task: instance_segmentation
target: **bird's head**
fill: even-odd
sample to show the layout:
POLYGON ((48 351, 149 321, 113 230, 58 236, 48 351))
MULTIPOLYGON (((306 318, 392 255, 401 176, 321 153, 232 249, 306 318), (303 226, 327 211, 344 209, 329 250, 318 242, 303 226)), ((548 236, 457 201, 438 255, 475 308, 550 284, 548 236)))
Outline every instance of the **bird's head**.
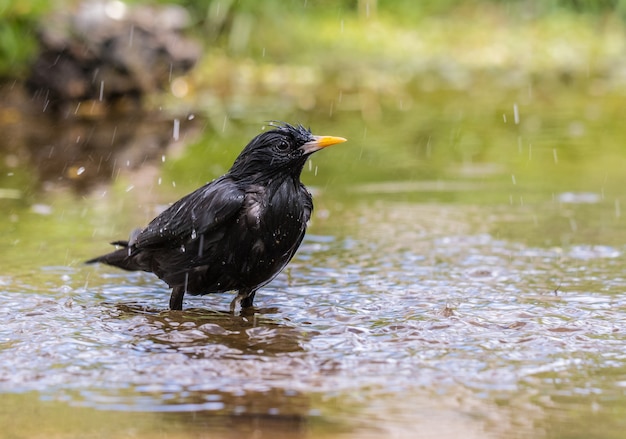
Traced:
POLYGON ((234 178, 242 178, 260 176, 266 176, 270 178, 279 172, 288 175, 299 176, 308 156, 321 149, 339 143, 345 142, 346 138, 329 136, 317 136, 301 125, 292 125, 285 123, 271 122, 272 129, 260 134, 250 141, 235 161, 229 172, 234 178))

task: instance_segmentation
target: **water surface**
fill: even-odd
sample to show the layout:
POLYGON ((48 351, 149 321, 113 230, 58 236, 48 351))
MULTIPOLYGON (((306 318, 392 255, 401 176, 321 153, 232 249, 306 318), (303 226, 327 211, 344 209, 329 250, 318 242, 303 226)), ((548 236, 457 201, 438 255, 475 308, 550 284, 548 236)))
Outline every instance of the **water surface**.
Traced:
POLYGON ((288 268, 258 294, 254 313, 229 314, 230 294, 186 298, 183 312, 167 311, 168 288, 154 276, 81 263, 107 250, 107 244, 146 222, 171 201, 225 171, 242 145, 260 129, 261 122, 233 121, 221 131, 210 128, 198 117, 178 117, 181 138, 171 139, 173 120, 162 114, 145 120, 43 124, 41 115, 25 116, 9 126, 16 135, 4 151, 0 179, 0 248, 0 423, 6 436, 105 437, 386 437, 554 438, 621 437, 626 423, 626 316, 624 158, 619 95, 583 82, 576 87, 555 83, 524 84, 489 93, 479 83, 470 89, 414 90, 414 107, 384 103, 378 119, 350 109, 350 94, 334 107, 334 115, 298 114, 290 117, 312 125, 316 133, 345 136, 351 141, 316 155, 302 176, 315 194, 316 208, 306 240, 288 268), (82 142, 91 135, 101 143, 82 142))
MULTIPOLYGON (((81 408, 96 427, 112 412, 121 412, 124 420, 110 434, 127 434, 132 428, 150 437, 154 426, 129 420, 157 419, 158 425, 177 424, 177 434, 224 431, 224 427, 278 429, 291 437, 342 433, 348 437, 372 437, 381 433, 430 437, 435 434, 474 437, 564 436, 564 430, 584 437, 600 428, 607 437, 618 436, 623 411, 626 298, 623 271, 624 244, 603 239, 593 223, 614 216, 614 205, 598 200, 590 210, 587 203, 549 201, 540 206, 490 206, 392 201, 345 203, 322 197, 311 231, 290 267, 259 294, 256 312, 245 315, 229 315, 230 294, 186 299, 184 312, 167 311, 168 289, 153 276, 80 265, 85 253, 100 247, 93 241, 71 247, 54 235, 35 240, 25 230, 27 245, 3 243, 14 252, 31 252, 14 271, 2 275, 0 322, 0 389, 12 404, 31 406, 50 414, 49 424, 63 407, 81 408), (564 217, 577 219, 576 233, 563 227, 564 217), (65 264, 53 264, 61 248, 65 248, 65 264), (585 239, 562 238, 569 233, 585 239)), ((81 206, 72 201, 62 213, 68 221, 96 222, 97 201, 87 200, 81 206)), ((46 216, 24 211, 57 233, 56 213, 46 216)), ((622 236, 623 221, 610 219, 611 236, 622 236)), ((17 426, 26 420, 6 407, 17 426)), ((62 431, 67 437, 77 434, 79 427, 62 431)))

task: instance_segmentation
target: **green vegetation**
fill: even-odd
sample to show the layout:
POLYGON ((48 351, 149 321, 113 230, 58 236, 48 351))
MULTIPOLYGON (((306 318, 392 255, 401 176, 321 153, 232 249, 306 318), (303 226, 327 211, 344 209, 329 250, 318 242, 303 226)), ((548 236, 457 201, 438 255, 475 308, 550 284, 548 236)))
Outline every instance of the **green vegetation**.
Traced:
MULTIPOLYGON (((486 21, 496 24, 512 20, 525 27, 534 27, 538 20, 543 28, 572 26, 584 20, 591 26, 626 17, 626 0, 536 0, 532 1, 478 0, 431 0, 416 2, 408 0, 308 0, 297 1, 215 0, 208 2, 197 0, 161 0, 156 3, 177 3, 188 8, 194 21, 195 31, 212 50, 223 50, 230 56, 247 56, 259 61, 265 58, 279 62, 297 63, 319 53, 328 54, 328 49, 349 49, 343 40, 360 31, 388 34, 387 41, 365 38, 350 59, 358 59, 384 54, 397 55, 406 42, 407 32, 419 32, 423 43, 445 43, 447 32, 470 44, 482 43, 473 39, 465 40, 464 33, 454 26, 460 22, 475 29, 473 33, 477 33, 486 21), (342 33, 341 39, 335 36, 339 29, 342 33)), ((50 2, 43 0, 1 0, 0 5, 0 76, 7 78, 21 78, 36 51, 36 28, 51 11, 50 2)), ((55 4, 56 10, 76 8, 76 3, 67 1, 55 4)), ((491 30, 482 27, 483 36, 491 30)), ((131 3, 155 3, 144 1, 132 1, 131 3)), ((324 60, 332 64, 337 60, 324 60)))
POLYGON ((32 58, 36 54, 37 44, 35 34, 38 21, 50 10, 50 2, 43 0, 0 0, 0 78, 17 79, 22 78, 25 73, 32 58))

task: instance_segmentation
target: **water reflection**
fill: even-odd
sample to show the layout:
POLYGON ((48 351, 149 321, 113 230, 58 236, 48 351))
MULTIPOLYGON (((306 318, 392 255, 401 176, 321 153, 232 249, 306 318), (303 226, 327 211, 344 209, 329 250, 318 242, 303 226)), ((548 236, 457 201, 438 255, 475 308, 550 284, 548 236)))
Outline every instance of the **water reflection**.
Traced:
POLYGON ((275 314, 279 312, 277 308, 257 309, 242 315, 235 315, 226 311, 218 311, 202 308, 194 308, 181 312, 150 310, 141 305, 117 304, 111 318, 124 319, 140 316, 144 317, 138 324, 126 329, 138 339, 133 347, 144 352, 180 352, 192 358, 238 357, 248 355, 257 355, 270 356, 285 353, 302 351, 301 343, 311 336, 296 328, 264 316, 266 314, 275 314))
POLYGON ((74 403, 106 409, 153 411, 215 411, 228 414, 245 415, 305 416, 309 414, 309 396, 298 390, 280 386, 291 377, 290 368, 302 367, 302 343, 309 337, 298 329, 263 316, 263 310, 248 317, 193 308, 183 313, 151 310, 131 305, 86 306, 84 298, 77 296, 75 300, 38 299, 14 294, 5 294, 2 301, 13 306, 3 306, 1 314, 4 326, 1 356, 9 355, 0 374, 0 387, 6 389, 37 390, 74 403), (30 357, 29 364, 14 370, 26 357, 30 357))
POLYGON ((0 93, 4 101, 0 106, 0 128, 13 133, 3 144, 1 153, 7 166, 11 169, 27 168, 37 173, 34 185, 52 186, 59 185, 68 186, 80 193, 86 193, 95 186, 114 180, 122 173, 130 170, 148 175, 152 169, 148 165, 160 162, 168 147, 184 139, 197 125, 197 120, 184 118, 180 119, 156 112, 126 111, 109 108, 107 104, 96 101, 79 103, 69 114, 63 115, 43 111, 37 102, 31 101, 20 89, 10 90, 4 88, 0 93))

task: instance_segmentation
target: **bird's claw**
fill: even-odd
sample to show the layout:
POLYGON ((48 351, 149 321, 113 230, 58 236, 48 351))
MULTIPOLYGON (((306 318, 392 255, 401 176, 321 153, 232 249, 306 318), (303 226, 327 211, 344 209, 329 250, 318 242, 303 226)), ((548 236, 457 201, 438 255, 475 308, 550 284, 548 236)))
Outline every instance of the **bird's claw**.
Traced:
POLYGON ((230 313, 233 314, 234 314, 238 304, 242 301, 245 296, 241 293, 238 293, 236 297, 231 301, 230 306, 230 313))

